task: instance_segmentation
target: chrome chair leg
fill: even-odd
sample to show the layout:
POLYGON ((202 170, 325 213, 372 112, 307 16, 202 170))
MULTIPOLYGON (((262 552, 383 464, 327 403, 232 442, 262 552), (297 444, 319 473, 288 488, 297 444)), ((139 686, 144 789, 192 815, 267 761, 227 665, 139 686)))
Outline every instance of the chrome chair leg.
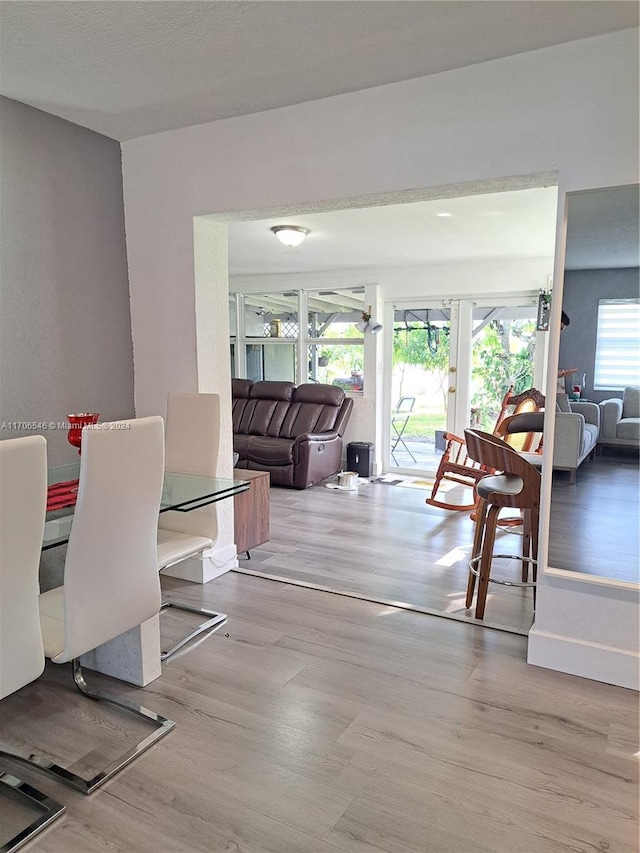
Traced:
POLYGON ((41 832, 65 812, 66 806, 56 801, 9 773, 0 771, 0 790, 10 797, 37 805, 43 812, 27 826, 18 832, 10 839, 3 842, 0 839, 0 853, 13 853, 41 832))
POLYGON ((104 701, 122 708, 154 724, 154 730, 137 744, 102 770, 89 779, 83 777, 57 764, 46 757, 33 753, 27 756, 0 749, 0 757, 16 760, 42 770, 68 785, 88 795, 101 786, 109 779, 167 734, 175 727, 175 723, 138 704, 100 690, 92 690, 86 684, 79 660, 75 658, 72 662, 74 681, 79 690, 88 697, 97 701, 104 701))
POLYGON ((227 614, 217 612, 206 609, 170 601, 166 601, 161 604, 160 613, 172 608, 208 617, 205 621, 201 623, 192 631, 168 649, 161 651, 161 662, 167 659, 189 642, 198 636, 205 633, 213 633, 227 623, 227 614))

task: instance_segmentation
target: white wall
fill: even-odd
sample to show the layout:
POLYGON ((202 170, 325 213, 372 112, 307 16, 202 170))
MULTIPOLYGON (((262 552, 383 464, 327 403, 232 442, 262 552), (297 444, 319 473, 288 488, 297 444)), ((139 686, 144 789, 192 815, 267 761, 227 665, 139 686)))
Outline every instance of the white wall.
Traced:
POLYGON ((394 267, 357 271, 336 271, 323 274, 313 273, 274 275, 230 276, 229 287, 230 291, 249 292, 272 292, 302 288, 307 289, 346 288, 377 282, 379 286, 379 297, 384 301, 414 298, 445 298, 477 295, 490 296, 494 294, 513 295, 546 287, 553 270, 553 257, 519 259, 466 261, 404 267, 394 267))
MULTIPOLYGON (((253 210, 255 219, 286 211, 307 210, 333 199, 371 198, 409 189, 489 181, 496 189, 505 177, 557 171, 561 191, 629 183, 638 181, 638 31, 626 31, 515 56, 406 82, 253 115, 187 128, 129 141, 123 144, 123 170, 138 414, 163 411, 167 390, 198 388, 192 217, 253 210)), ((562 632, 566 602, 556 610, 551 595, 538 597, 548 625, 562 632)), ((227 394, 229 376, 222 364, 209 389, 227 394)), ((215 328, 222 341, 229 335, 226 310, 219 315, 215 328)), ((223 430, 230 432, 230 411, 224 412, 223 430)), ((605 627, 609 618, 606 605, 599 614, 605 627)), ((226 290, 227 281, 211 282, 215 289, 226 290)))

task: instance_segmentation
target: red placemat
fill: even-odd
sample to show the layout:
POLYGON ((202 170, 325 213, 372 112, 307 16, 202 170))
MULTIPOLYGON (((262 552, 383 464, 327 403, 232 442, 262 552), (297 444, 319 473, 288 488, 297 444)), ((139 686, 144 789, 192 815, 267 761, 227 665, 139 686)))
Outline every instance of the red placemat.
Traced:
POLYGON ((77 500, 77 496, 78 480, 63 482, 54 484, 48 487, 47 494, 47 512, 75 505, 77 500))

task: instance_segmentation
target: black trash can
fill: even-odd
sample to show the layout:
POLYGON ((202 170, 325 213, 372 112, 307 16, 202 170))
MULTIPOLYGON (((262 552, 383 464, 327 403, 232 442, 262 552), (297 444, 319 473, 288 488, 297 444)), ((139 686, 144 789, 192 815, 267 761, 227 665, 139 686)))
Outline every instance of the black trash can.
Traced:
POLYGON ((347 470, 357 472, 360 477, 369 478, 373 477, 373 458, 374 444, 370 442, 350 442, 347 446, 347 470))

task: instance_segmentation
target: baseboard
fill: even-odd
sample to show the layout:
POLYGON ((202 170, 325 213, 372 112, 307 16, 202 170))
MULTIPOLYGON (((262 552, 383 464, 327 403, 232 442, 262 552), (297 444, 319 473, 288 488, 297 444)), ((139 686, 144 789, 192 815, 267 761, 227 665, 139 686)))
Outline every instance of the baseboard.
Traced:
POLYGON ((202 584, 206 583, 238 566, 236 546, 232 544, 218 549, 214 548, 205 551, 163 570, 162 574, 168 576, 202 584))
POLYGON ((635 690, 640 690, 640 654, 635 651, 629 651, 537 631, 534 625, 529 634, 527 663, 534 665, 635 690))

